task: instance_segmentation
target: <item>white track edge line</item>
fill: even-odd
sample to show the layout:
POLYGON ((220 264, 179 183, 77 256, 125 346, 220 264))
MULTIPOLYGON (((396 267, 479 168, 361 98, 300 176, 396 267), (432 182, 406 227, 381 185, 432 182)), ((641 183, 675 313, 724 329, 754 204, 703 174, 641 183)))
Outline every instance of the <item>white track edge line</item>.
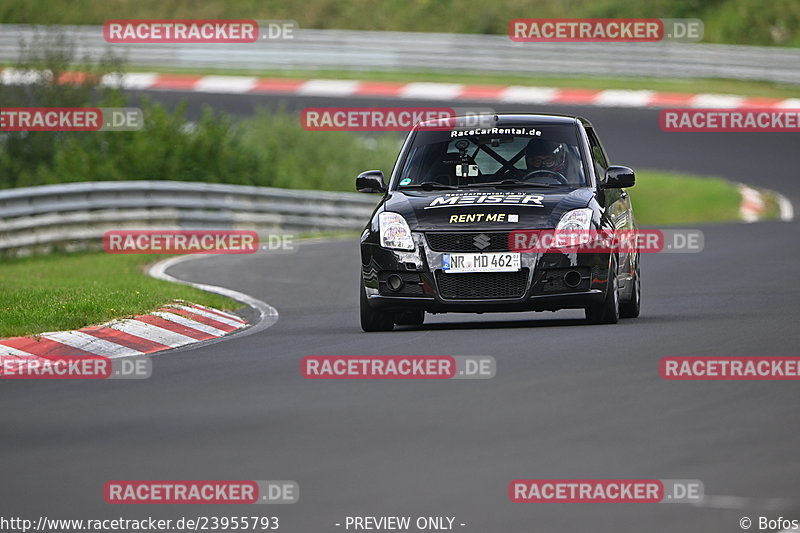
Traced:
POLYGON ((777 194, 780 212, 780 219, 785 222, 792 222, 794 219, 794 210, 793 206, 791 202, 788 198, 781 194, 777 194))
POLYGON ((151 266, 147 271, 148 275, 157 279, 190 286, 206 291, 231 298, 252 308, 258 313, 258 320, 253 324, 231 332, 225 336, 172 349, 171 351, 181 351, 198 347, 198 344, 204 346, 236 337, 246 336, 263 330, 275 324, 279 318, 278 310, 267 303, 244 293, 223 287, 212 285, 195 283, 175 278, 165 272, 170 268, 185 261, 203 259, 203 255, 182 255, 163 260, 151 266))

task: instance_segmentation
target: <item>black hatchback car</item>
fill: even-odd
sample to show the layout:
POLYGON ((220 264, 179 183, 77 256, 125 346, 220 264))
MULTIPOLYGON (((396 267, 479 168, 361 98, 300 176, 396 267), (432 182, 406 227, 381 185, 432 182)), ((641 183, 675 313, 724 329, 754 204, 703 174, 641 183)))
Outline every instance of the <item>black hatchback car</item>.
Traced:
POLYGON ((638 317, 640 306, 639 252, 615 248, 578 252, 573 248, 518 250, 513 239, 527 231, 602 231, 637 230, 630 200, 624 189, 634 185, 634 172, 628 167, 609 166, 608 157, 592 125, 582 117, 529 114, 502 114, 482 117, 476 127, 474 117, 453 118, 418 124, 406 139, 387 185, 381 170, 364 171, 356 180, 357 191, 384 195, 361 236, 360 320, 363 331, 389 331, 396 325, 422 325, 426 313, 537 311, 583 308, 589 323, 616 323, 618 319, 638 317))

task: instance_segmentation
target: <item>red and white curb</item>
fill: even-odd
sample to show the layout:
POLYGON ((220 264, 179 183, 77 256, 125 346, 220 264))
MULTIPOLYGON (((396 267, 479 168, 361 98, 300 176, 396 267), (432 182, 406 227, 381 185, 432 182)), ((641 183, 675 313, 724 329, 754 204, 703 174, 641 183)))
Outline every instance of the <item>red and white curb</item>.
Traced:
MULTIPOLYGON (((187 261, 200 260, 208 256, 198 255, 184 255, 166 259, 152 265, 147 272, 149 276, 169 282, 191 286, 200 290, 217 294, 233 299, 249 307, 255 312, 256 316, 251 325, 242 331, 236 333, 237 337, 254 334, 275 324, 279 318, 278 310, 267 303, 244 293, 227 288, 213 285, 190 282, 169 275, 166 271, 173 266, 187 261)), ((221 341, 225 339, 219 338, 205 342, 208 344, 221 341)))
POLYGON ((741 195, 740 214, 740 218, 745 222, 755 222, 759 220, 764 213, 766 204, 760 192, 745 185, 739 185, 739 191, 741 195))
MULTIPOLYGON (((741 196, 740 213, 740 218, 745 222, 751 223, 761 220, 766 210, 766 203, 761 192, 745 185, 739 184, 739 191, 741 196)), ((777 193, 772 193, 776 195, 779 209, 779 219, 786 222, 792 222, 794 218, 794 211, 791 202, 784 196, 777 193)))
POLYGON ((199 305, 181 302, 176 302, 151 313, 76 330, 45 333, 35 336, 0 339, 0 355, 4 360, 13 362, 14 358, 29 360, 39 358, 101 356, 111 358, 139 356, 222 337, 247 326, 247 322, 234 314, 199 305))
POLYGON ((110 358, 141 356, 169 349, 184 349, 200 342, 206 345, 224 340, 234 334, 238 337, 255 333, 271 326, 278 321, 278 311, 267 303, 240 292, 212 285, 193 283, 170 276, 165 271, 175 265, 186 261, 200 259, 204 256, 188 255, 166 259, 151 266, 147 274, 155 278, 186 285, 228 297, 251 307, 257 314, 252 324, 235 314, 200 305, 183 302, 175 302, 149 314, 114 321, 73 331, 51 332, 33 336, 0 339, 0 357, 7 361, 72 357, 100 356, 110 358))
MULTIPOLYGON (((413 83, 327 79, 299 79, 234 76, 145 73, 130 73, 121 75, 105 75, 100 82, 104 85, 133 90, 187 91, 222 94, 290 94, 304 96, 350 97, 381 97, 414 100, 472 101, 529 104, 581 105, 592 106, 660 108, 674 107, 685 108, 760 108, 793 109, 800 108, 800 98, 785 99, 717 94, 697 94, 660 92, 645 90, 603 90, 504 85, 482 85, 422 82, 413 83)), ((0 70, 0 84, 15 85, 34 83, 40 77, 40 73, 7 68, 0 70)), ((78 82, 86 77, 81 73, 64 73, 60 79, 61 83, 78 82)))

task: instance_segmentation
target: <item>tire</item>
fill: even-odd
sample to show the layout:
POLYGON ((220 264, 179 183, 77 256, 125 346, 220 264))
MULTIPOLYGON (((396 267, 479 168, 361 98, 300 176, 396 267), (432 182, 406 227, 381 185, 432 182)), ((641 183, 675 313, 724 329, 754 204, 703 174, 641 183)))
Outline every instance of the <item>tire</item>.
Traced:
POLYGON ((368 332, 391 331, 394 327, 394 317, 392 313, 385 312, 377 310, 371 308, 367 299, 365 288, 362 283, 360 290, 360 323, 363 331, 368 332))
POLYGON ((585 308, 585 313, 587 321, 591 324, 616 324, 620 318, 619 287, 617 276, 616 262, 612 260, 609 276, 609 281, 607 291, 605 297, 601 303, 597 304, 593 304, 585 308))
POLYGON ((398 313, 395 319, 394 318, 394 323, 398 325, 409 326, 419 326, 423 324, 425 318, 425 314, 424 310, 413 310, 415 311, 410 311, 398 313))
POLYGON ((630 300, 620 302, 619 314, 620 318, 634 318, 638 317, 640 313, 641 294, 640 269, 639 260, 637 256, 636 266, 634 272, 632 294, 630 300))

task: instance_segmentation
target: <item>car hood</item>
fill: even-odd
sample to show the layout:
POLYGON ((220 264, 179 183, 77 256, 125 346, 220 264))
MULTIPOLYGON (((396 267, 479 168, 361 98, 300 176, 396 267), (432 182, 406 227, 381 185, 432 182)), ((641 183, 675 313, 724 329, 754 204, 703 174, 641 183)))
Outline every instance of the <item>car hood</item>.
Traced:
POLYGON ((487 189, 464 191, 391 191, 384 204, 384 210, 402 214, 412 230, 420 231, 448 229, 453 230, 488 230, 537 229, 554 228, 564 212, 573 209, 587 207, 594 194, 592 188, 583 188, 572 190, 550 190, 539 188, 526 189, 487 189))

